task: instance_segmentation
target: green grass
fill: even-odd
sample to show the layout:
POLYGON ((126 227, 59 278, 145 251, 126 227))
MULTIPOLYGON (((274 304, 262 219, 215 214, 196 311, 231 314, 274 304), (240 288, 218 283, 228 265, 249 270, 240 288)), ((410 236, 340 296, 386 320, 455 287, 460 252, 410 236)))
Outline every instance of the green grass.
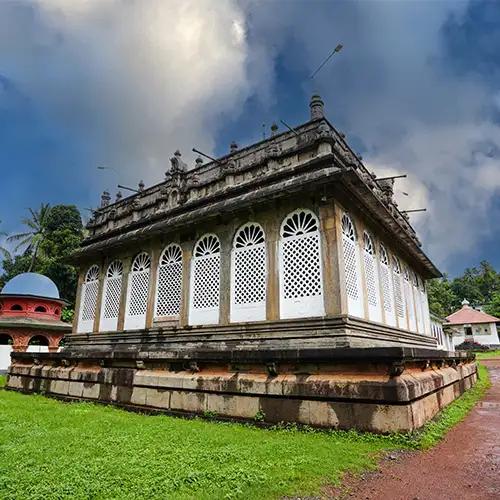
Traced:
POLYGON ((491 350, 493 351, 481 352, 476 353, 476 359, 480 360, 485 359, 500 358, 500 350, 491 350))
POLYGON ((435 443, 453 424, 462 419, 488 386, 487 371, 481 367, 481 382, 442 412, 441 416, 419 433, 384 436, 339 431, 323 432, 292 428, 261 429, 244 425, 212 422, 200 419, 187 420, 164 416, 147 416, 89 403, 64 403, 38 395, 27 395, 6 391, 0 392, 0 499, 102 498, 163 498, 194 498, 198 499, 247 498, 258 499, 279 498, 285 495, 313 494, 326 484, 338 484, 344 472, 358 472, 375 467, 381 453, 389 450, 427 447, 435 443))

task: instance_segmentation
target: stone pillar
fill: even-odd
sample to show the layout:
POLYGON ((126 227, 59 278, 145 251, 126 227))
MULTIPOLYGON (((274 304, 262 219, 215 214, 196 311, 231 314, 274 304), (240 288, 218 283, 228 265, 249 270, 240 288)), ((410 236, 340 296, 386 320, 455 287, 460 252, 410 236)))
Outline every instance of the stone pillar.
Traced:
POLYGON ((154 316, 155 300, 157 288, 158 270, 160 253, 161 249, 156 245, 151 248, 150 254, 151 256, 151 264, 149 281, 148 294, 148 301, 147 305, 145 327, 148 328, 152 328, 153 324, 154 316))
POLYGON ((119 311, 117 325, 117 331, 119 332, 124 330, 124 326, 126 310, 126 301, 128 286, 129 276, 131 268, 132 261, 132 257, 129 256, 122 259, 123 265, 123 269, 122 284, 119 311))
POLYGON ((102 305, 103 298, 104 286, 106 276, 107 266, 109 264, 106 259, 101 259, 100 266, 100 273, 98 287, 98 293, 97 297, 95 314, 93 326, 93 333, 98 333, 100 329, 100 321, 102 305))
POLYGON ((332 200, 330 200, 319 208, 319 214, 321 230, 323 278, 324 304, 326 317, 341 314, 341 303, 340 294, 341 296, 339 277, 339 266, 335 214, 335 208, 332 200))
POLYGON ((77 288, 77 292, 75 302, 75 307, 73 320, 72 327, 72 333, 77 333, 77 330, 79 321, 79 317, 81 302, 81 298, 83 286, 85 275, 86 270, 82 267, 80 267, 77 288))
POLYGON ((279 259, 278 254, 280 226, 281 220, 277 217, 272 217, 263 224, 266 238, 267 277, 266 296, 266 320, 276 320, 280 319, 279 280, 279 259))
POLYGON ((232 232, 226 231, 219 233, 220 243, 221 243, 220 262, 220 294, 219 317, 219 324, 226 325, 230 323, 230 301, 231 279, 231 259, 232 237, 232 232))
POLYGON ((179 326, 183 327, 189 325, 189 308, 190 286, 191 263, 193 247, 193 241, 183 242, 181 244, 183 256, 182 289, 182 296, 179 319, 179 326))

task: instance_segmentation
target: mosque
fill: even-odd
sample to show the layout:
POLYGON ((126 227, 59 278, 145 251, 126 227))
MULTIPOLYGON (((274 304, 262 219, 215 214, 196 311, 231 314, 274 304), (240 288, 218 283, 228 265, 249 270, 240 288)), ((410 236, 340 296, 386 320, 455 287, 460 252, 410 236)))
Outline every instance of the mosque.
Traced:
POLYGON ((407 215, 393 199, 394 178, 376 178, 347 144, 345 137, 327 120, 321 96, 312 96, 309 119, 301 125, 281 131, 274 124, 269 138, 242 148, 232 142, 227 155, 205 163, 200 155, 191 167, 176 150, 163 182, 111 203, 109 192, 103 194, 101 206, 88 224, 89 235, 72 259, 80 270, 74 326, 62 352, 36 353, 14 351, 7 388, 27 392, 44 392, 61 398, 99 401, 132 408, 158 410, 180 415, 212 413, 222 418, 252 420, 258 415, 269 423, 286 421, 321 427, 350 428, 380 432, 412 430, 419 427, 476 382, 477 372, 473 358, 442 341, 431 326, 425 281, 441 274, 425 253, 407 215))
POLYGON ((65 302, 61 299, 56 285, 48 277, 35 273, 24 273, 16 276, 6 283, 0 293, 0 372, 6 372, 10 364, 10 355, 12 351, 19 352, 57 352, 61 346, 61 342, 65 335, 71 332, 71 325, 61 321, 61 313, 65 302))

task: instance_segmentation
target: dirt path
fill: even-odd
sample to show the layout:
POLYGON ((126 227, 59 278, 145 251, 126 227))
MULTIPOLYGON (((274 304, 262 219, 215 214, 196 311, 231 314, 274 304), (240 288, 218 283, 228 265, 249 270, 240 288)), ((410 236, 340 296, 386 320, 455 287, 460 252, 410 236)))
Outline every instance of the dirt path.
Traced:
POLYGON ((428 451, 406 455, 397 460, 384 461, 379 471, 370 474, 350 485, 350 492, 347 498, 378 500, 395 500, 404 499, 417 500, 500 499, 500 359, 482 361, 489 368, 492 385, 482 401, 469 413, 465 420, 456 426, 439 445, 428 451))

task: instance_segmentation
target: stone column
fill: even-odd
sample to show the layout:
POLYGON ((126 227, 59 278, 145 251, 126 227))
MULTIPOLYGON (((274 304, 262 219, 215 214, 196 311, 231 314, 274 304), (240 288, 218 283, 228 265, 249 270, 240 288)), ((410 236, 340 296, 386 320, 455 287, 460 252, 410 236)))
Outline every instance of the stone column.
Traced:
POLYGON ((279 243, 280 221, 279 217, 271 217, 263 223, 266 239, 267 276, 266 295, 266 320, 276 320, 280 319, 279 280, 279 260, 278 253, 279 243))
POLYGON ((192 259, 193 244, 192 240, 187 242, 182 242, 181 245, 183 255, 183 259, 182 263, 183 267, 182 276, 182 296, 179 319, 179 326, 183 327, 189 325, 189 309, 190 287, 191 259, 192 259))
POLYGON ((323 272, 323 287, 325 312, 326 316, 331 316, 341 314, 341 303, 340 294, 341 296, 339 277, 339 257, 338 253, 335 214, 335 208, 332 200, 331 200, 319 207, 319 213, 322 245, 321 249, 323 272))
POLYGON ((119 332, 124 330, 124 326, 126 310, 126 301, 128 286, 129 276, 131 268, 132 261, 132 257, 129 256, 122 259, 123 265, 123 269, 122 284, 119 311, 117 325, 117 331, 119 332))
POLYGON ((77 288, 77 292, 75 302, 75 307, 73 320, 72 327, 72 332, 73 334, 77 333, 78 324, 79 322, 79 315, 81 303, 81 298, 86 269, 80 266, 77 288))
POLYGON ((100 271, 98 287, 98 293, 97 297, 95 314, 93 326, 93 333, 98 333, 100 329, 100 321, 102 305, 103 298, 104 286, 106 276, 107 266, 109 264, 106 259, 101 259, 100 266, 100 271))
POLYGON ((221 243, 220 264, 220 294, 219 317, 219 324, 226 325, 230 323, 230 300, 231 278, 231 259, 232 237, 232 232, 226 231, 219 233, 220 243, 221 243))
POLYGON ((151 264, 149 280, 148 295, 148 301, 147 305, 145 327, 148 328, 152 328, 153 324, 154 316, 155 300, 157 288, 158 269, 161 250, 158 245, 154 245, 151 249, 150 253, 151 259, 151 264))

